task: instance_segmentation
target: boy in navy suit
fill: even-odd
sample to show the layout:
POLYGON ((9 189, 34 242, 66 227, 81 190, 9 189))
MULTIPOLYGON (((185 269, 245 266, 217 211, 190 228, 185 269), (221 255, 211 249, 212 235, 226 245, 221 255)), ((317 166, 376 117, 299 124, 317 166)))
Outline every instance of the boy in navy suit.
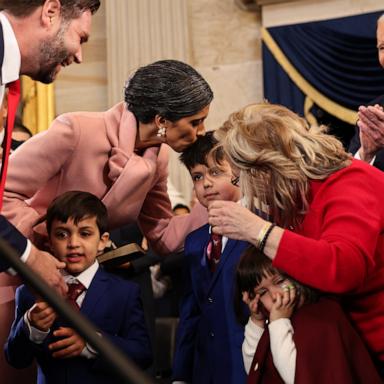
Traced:
MULTIPOLYGON (((207 224, 188 235, 185 244, 185 254, 187 267, 185 295, 180 306, 180 319, 177 335, 173 372, 173 383, 222 384, 226 383, 236 384, 246 382, 246 375, 242 359, 241 345, 243 341, 244 329, 237 321, 233 307, 234 297, 234 282, 236 266, 241 254, 248 244, 244 242, 223 238, 213 238, 209 225, 207 224)), ((210 152, 217 142, 213 137, 212 132, 208 132, 205 136, 201 137, 181 155, 181 160, 189 169, 193 182, 196 195, 200 203, 206 207, 216 199, 235 201, 240 200, 240 191, 232 174, 230 166, 219 148, 214 157, 210 152)))
MULTIPOLYGON (((87 192, 69 191, 58 197, 52 202, 47 211, 46 221, 50 244, 54 255, 60 260, 66 263, 64 277, 70 292, 74 291, 71 287, 76 287, 78 293, 67 299, 76 307, 100 330, 100 337, 106 337, 119 348, 141 368, 146 368, 152 361, 150 341, 145 324, 138 286, 104 271, 99 265, 96 258, 104 249, 109 238, 107 231, 108 220, 106 207, 97 197, 87 192)), ((38 384, 56 383, 80 384, 89 383, 117 383, 117 381, 97 352, 73 329, 64 323, 47 303, 33 296, 24 284, 16 290, 16 316, 5 349, 6 357, 9 363, 17 368, 27 367, 36 358, 38 365, 38 384)))

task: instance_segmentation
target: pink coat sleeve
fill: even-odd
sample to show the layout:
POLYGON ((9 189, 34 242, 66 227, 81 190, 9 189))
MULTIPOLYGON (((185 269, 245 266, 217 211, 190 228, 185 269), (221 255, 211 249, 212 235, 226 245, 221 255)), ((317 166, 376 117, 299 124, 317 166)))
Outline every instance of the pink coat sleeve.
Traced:
POLYGON ((55 195, 54 185, 52 185, 52 180, 59 175, 62 168, 66 161, 72 154, 76 145, 78 138, 71 126, 56 119, 48 130, 33 137, 26 142, 21 146, 10 156, 9 165, 2 212, 25 236, 30 237, 34 223, 45 213, 47 205, 55 195), (44 194, 45 202, 40 206, 44 207, 39 211, 38 204, 33 207, 30 206, 28 199, 32 197, 35 193, 46 185, 49 180, 51 189, 44 194))
POLYGON ((156 252, 165 255, 177 251, 181 251, 184 247, 184 241, 187 235, 192 231, 207 223, 208 219, 207 210, 199 203, 193 208, 190 214, 179 216, 173 216, 172 209, 167 190, 167 181, 168 171, 167 173, 168 157, 166 151, 160 151, 158 168, 159 176, 156 182, 148 193, 141 210, 139 217, 140 227, 156 252))

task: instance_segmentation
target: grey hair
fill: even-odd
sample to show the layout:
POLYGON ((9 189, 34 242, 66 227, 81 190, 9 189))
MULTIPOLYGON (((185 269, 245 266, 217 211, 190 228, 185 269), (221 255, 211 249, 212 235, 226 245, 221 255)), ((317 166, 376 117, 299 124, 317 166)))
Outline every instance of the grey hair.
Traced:
POLYGON ((210 87, 203 77, 193 68, 189 65, 180 61, 174 60, 162 60, 139 68, 127 82, 125 89, 125 101, 129 110, 133 113, 138 120, 143 123, 149 123, 158 115, 172 121, 176 121, 184 117, 190 116, 195 114, 210 104, 213 98, 213 93, 210 87))

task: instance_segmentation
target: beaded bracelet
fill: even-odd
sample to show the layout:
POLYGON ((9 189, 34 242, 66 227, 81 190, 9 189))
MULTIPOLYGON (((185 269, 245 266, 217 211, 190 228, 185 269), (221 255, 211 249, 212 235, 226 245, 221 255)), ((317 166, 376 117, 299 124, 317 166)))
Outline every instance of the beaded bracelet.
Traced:
POLYGON ((259 244, 258 250, 259 248, 260 252, 263 252, 268 238, 272 230, 275 226, 275 224, 271 223, 271 224, 268 228, 259 244))

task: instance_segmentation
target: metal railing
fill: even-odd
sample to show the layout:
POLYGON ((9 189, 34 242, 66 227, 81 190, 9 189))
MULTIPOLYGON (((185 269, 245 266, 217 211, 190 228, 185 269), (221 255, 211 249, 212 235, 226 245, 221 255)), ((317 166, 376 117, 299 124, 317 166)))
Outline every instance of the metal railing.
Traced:
POLYGON ((0 238, 0 256, 7 261, 12 268, 18 272, 19 276, 52 306, 56 312, 70 324, 99 354, 108 363, 115 373, 124 383, 141 384, 154 384, 154 382, 146 373, 142 371, 108 340, 99 336, 96 329, 91 322, 78 312, 74 310, 71 306, 50 287, 32 270, 25 264, 20 259, 16 252, 10 247, 6 241, 0 238))

